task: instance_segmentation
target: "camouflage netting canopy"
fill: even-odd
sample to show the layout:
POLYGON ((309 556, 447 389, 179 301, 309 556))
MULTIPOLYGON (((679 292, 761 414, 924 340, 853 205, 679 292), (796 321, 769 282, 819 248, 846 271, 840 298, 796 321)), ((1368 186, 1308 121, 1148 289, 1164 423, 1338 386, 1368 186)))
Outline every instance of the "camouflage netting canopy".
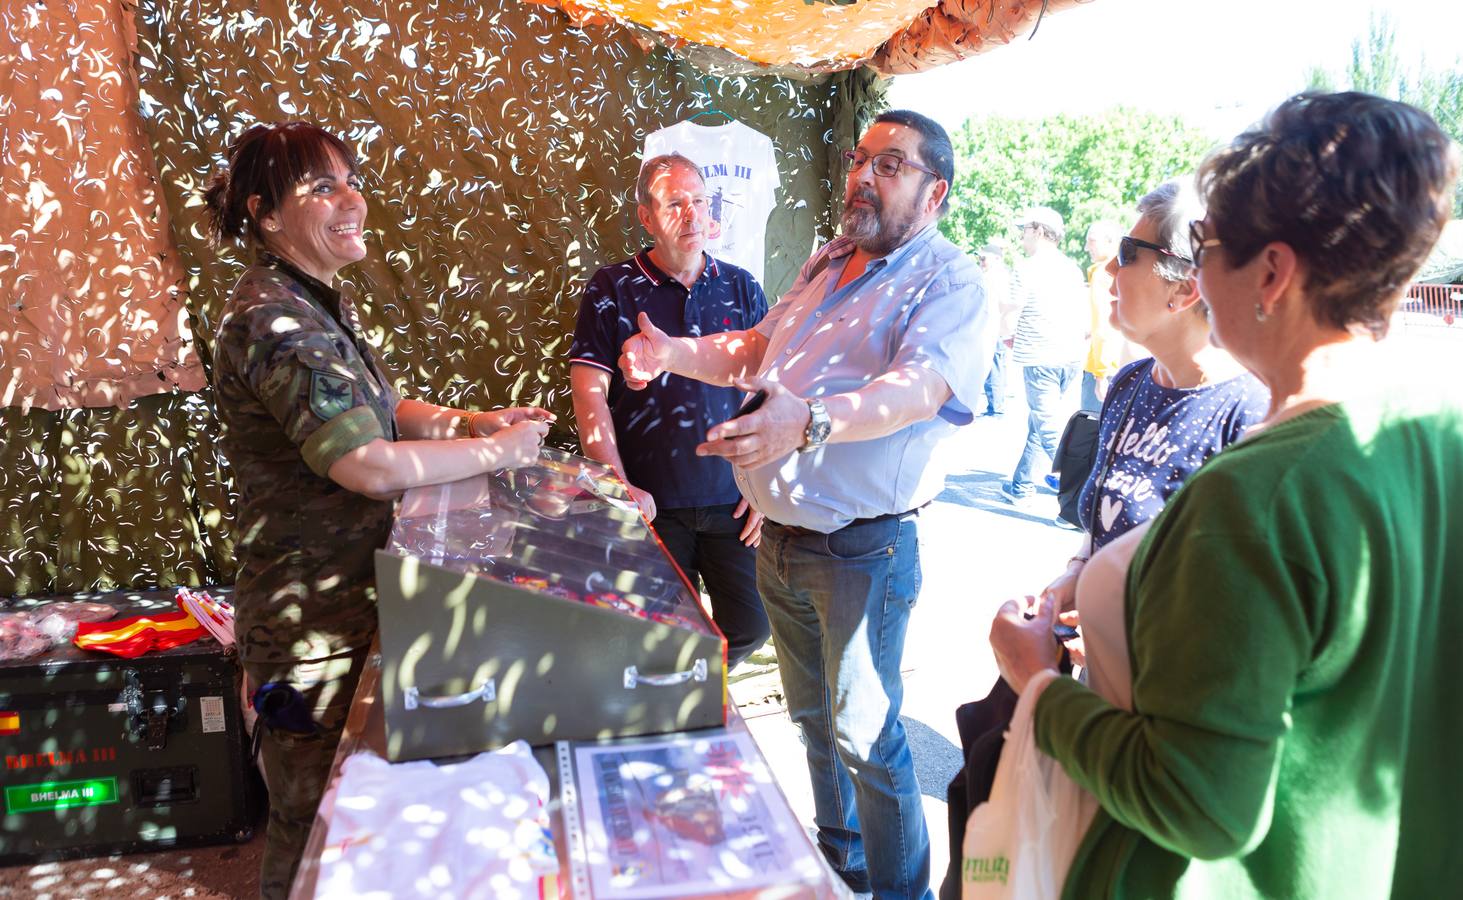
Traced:
POLYGON ((810 79, 708 75, 659 46, 642 47, 626 29, 577 29, 561 12, 508 0, 480 3, 248 0, 120 0, 107 4, 10 4, 0 39, 0 204, 0 285, 8 317, 22 284, 54 315, 52 332, 0 317, 0 434, 0 596, 227 581, 234 575, 230 483, 218 453, 209 391, 188 380, 205 371, 218 313, 245 260, 241 250, 208 246, 198 194, 232 136, 256 121, 312 119, 340 133, 361 152, 368 184, 368 259, 346 271, 383 366, 405 395, 469 408, 537 402, 561 414, 557 443, 570 443, 566 350, 580 291, 594 269, 641 246, 631 195, 644 135, 713 105, 774 140, 782 187, 768 227, 766 286, 771 297, 784 291, 815 243, 832 235, 838 152, 850 143, 878 102, 880 89, 867 69, 810 79), (77 367, 20 365, 21 351, 59 340, 81 363, 104 358, 122 388, 53 404, 36 399, 79 386, 77 367), (46 244, 76 249, 74 268, 58 279, 46 244), (112 342, 93 325, 100 309, 123 333, 112 342), (15 111, 36 115, 38 126, 21 131, 15 111))
POLYGON ((798 76, 867 66, 884 75, 914 73, 973 56, 1007 44, 1022 34, 1034 35, 1043 17, 1093 0, 794 0, 521 0, 562 9, 576 24, 591 26, 618 23, 648 40, 664 43, 693 58, 710 61, 730 70, 798 76))

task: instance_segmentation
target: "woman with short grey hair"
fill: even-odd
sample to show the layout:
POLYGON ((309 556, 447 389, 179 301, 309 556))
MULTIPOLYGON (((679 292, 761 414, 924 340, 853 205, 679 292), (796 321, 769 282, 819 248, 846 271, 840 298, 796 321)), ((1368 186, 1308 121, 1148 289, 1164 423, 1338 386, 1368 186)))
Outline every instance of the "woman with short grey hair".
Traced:
POLYGON ((1269 393, 1226 352, 1210 343, 1210 327, 1189 254, 1188 223, 1204 216, 1204 206, 1188 180, 1164 182, 1137 202, 1138 217, 1106 268, 1112 279, 1112 323, 1127 339, 1151 353, 1116 373, 1102 407, 1097 451, 1092 471, 1077 503, 1086 538, 1061 575, 1044 590, 1064 613, 1075 609, 1077 580, 1094 553, 1132 528, 1152 518, 1201 464, 1265 416, 1269 393))
MULTIPOLYGON (((1167 181, 1137 202, 1138 217, 1106 268, 1112 279, 1112 324, 1129 340, 1153 354, 1124 367, 1114 376, 1100 414, 1098 443, 1093 468, 1079 497, 1078 510, 1086 536, 1063 572, 1042 591, 1042 601, 1052 603, 1063 624, 1081 627, 1081 636, 1067 642, 1074 660, 1086 669, 1085 681, 1107 701, 1126 708, 1131 692, 1126 659, 1109 638, 1123 631, 1123 580, 1144 527, 1202 464, 1265 417, 1269 392, 1225 351, 1210 344, 1210 325, 1199 293, 1189 247, 1189 222, 1204 216, 1204 208, 1188 181, 1167 181)), ((967 764, 951 785, 950 851, 952 862, 961 860, 965 820, 961 814, 986 801, 993 769, 985 756, 998 746, 988 739, 966 741, 967 764)), ((1001 679, 987 698, 965 713, 969 722, 1003 728, 1017 705, 1017 692, 1001 679)), ((953 863, 941 891, 942 900, 960 895, 960 869, 953 863)))

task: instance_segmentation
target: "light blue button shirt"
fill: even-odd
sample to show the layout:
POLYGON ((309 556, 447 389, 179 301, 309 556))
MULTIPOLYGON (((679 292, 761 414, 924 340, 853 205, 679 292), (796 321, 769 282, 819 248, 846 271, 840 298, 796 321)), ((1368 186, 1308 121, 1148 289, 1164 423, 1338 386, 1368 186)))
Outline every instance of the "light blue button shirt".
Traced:
POLYGON ((753 507, 774 522, 831 533, 857 519, 905 511, 925 504, 941 492, 948 467, 938 454, 941 442, 972 419, 994 351, 996 317, 989 315, 980 267, 930 225, 888 256, 869 262, 865 272, 839 290, 835 288, 855 246, 849 238, 837 238, 810 259, 791 288, 755 328, 769 341, 759 374, 808 399, 853 391, 891 370, 916 364, 940 374, 953 394, 936 416, 877 439, 828 445, 806 453, 798 452, 753 470, 736 469, 738 485, 753 507))

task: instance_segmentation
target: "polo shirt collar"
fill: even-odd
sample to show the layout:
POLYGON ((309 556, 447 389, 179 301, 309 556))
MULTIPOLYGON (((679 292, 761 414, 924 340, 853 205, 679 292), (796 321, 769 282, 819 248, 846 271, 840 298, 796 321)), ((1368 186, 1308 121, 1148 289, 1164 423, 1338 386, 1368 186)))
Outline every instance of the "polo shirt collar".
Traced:
MULTIPOLYGON (((645 248, 634 256, 634 262, 644 276, 658 287, 674 279, 655 265, 650 255, 650 248, 645 248)), ((699 281, 709 276, 714 277, 719 276, 719 268, 715 259, 710 254, 703 251, 704 263, 702 272, 699 281)))

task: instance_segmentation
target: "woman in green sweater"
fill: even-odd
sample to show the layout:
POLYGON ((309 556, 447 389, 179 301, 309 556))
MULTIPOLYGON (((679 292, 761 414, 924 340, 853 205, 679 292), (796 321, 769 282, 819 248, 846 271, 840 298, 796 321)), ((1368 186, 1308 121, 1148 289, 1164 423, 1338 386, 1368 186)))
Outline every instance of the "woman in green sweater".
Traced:
POLYGON ((1463 710, 1453 659, 1463 628, 1463 529, 1449 514, 1463 509, 1463 410, 1446 398, 1449 386, 1411 382, 1383 336, 1398 302, 1450 216, 1458 153, 1430 118, 1412 107, 1359 93, 1295 97, 1206 161, 1199 175, 1209 214, 1193 228, 1193 254, 1216 340, 1266 384, 1273 398, 1265 425, 1203 466, 1159 516, 1131 562, 1124 602, 1133 709, 1116 708, 1075 680, 1056 676, 1049 604, 1027 621, 1018 603, 1007 603, 992 626, 992 642, 1004 675, 1016 691, 1036 691, 1035 740, 1102 805, 1067 875, 1066 897, 1160 897, 1409 898, 1463 895, 1463 857, 1455 846, 1463 770, 1452 761, 1463 745, 1463 710))

